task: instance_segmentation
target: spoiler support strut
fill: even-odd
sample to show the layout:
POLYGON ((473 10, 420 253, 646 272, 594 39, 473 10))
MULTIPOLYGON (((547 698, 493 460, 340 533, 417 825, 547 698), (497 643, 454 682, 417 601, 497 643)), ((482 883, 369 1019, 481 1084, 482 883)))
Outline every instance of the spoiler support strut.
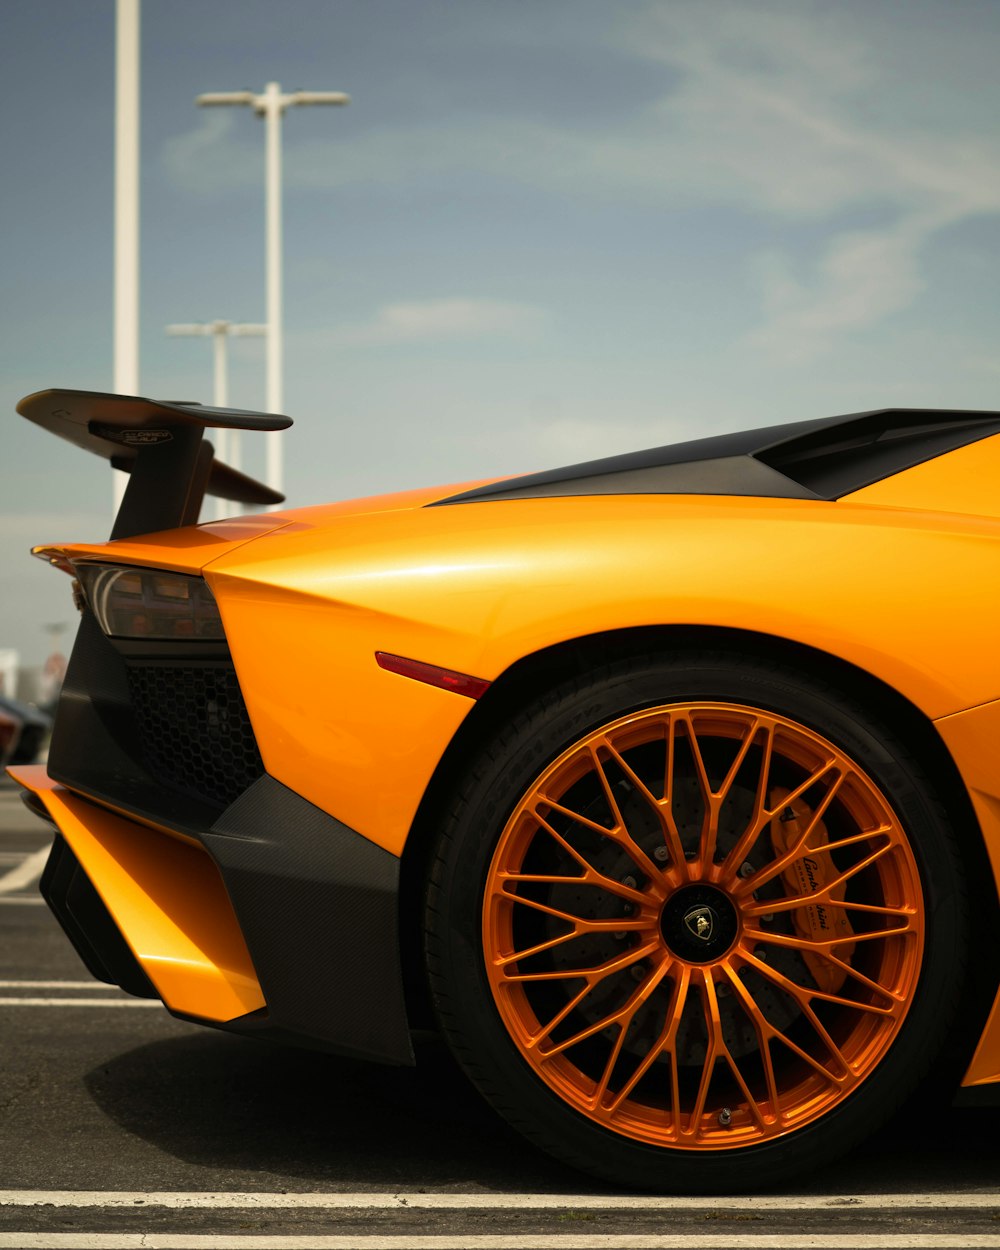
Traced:
POLYGON ((28 395, 17 404, 17 411, 29 420, 131 474, 110 538, 116 540, 197 523, 204 494, 211 494, 236 502, 265 506, 282 502, 285 495, 215 460, 212 445, 203 437, 209 428, 236 429, 266 432, 284 430, 293 423, 288 417, 236 409, 209 407, 187 402, 167 402, 107 393, 53 389, 28 395))
POLYGON ((213 457, 213 449, 197 428, 182 428, 174 431, 170 443, 140 447, 131 463, 129 480, 110 535, 112 541, 137 535, 196 523, 198 518, 213 457), (186 489, 177 489, 181 483, 186 483, 186 489))

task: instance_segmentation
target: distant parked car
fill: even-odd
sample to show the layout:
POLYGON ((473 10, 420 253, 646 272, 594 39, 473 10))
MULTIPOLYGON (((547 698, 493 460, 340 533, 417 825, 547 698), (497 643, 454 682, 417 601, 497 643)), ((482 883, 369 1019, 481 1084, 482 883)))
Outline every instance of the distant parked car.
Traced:
POLYGON ((52 727, 52 717, 35 707, 16 700, 0 697, 0 758, 4 763, 23 764, 35 762, 41 749, 48 737, 52 727), (5 741, 3 723, 8 720, 16 727, 9 741, 5 741))
POLYGON ((0 706, 0 766, 13 762, 13 754, 18 744, 21 732, 22 724, 20 718, 8 712, 0 706))

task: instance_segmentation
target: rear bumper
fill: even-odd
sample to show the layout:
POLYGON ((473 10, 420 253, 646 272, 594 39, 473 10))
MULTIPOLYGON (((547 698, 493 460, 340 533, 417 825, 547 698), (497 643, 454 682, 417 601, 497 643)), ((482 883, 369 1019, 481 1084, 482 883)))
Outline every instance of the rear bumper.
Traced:
POLYGON ((102 979, 157 995, 173 1014, 227 1029, 390 1063, 413 1063, 399 951, 399 859, 266 774, 227 646, 109 640, 88 609, 83 615, 59 704, 47 768, 17 768, 11 773, 40 803, 61 834, 44 890, 50 906, 88 966, 102 979))
POLYGON ((40 765, 9 770, 16 781, 34 794, 59 831, 43 881, 45 899, 92 973, 133 993, 158 996, 173 1014, 227 1029, 391 1063, 413 1063, 398 950, 398 860, 264 775, 208 827, 189 837, 133 820, 58 785, 40 765))

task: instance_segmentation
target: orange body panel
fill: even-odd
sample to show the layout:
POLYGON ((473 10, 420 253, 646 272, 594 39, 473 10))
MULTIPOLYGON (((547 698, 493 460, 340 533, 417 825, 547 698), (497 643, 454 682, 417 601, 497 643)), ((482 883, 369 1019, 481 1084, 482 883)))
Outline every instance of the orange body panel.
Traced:
POLYGON ((265 1004, 247 949, 217 868, 205 851, 114 814, 72 794, 49 778, 43 765, 10 769, 11 777, 39 796, 102 898, 140 964, 166 1005, 178 1013, 223 1022, 262 1008, 265 1004))

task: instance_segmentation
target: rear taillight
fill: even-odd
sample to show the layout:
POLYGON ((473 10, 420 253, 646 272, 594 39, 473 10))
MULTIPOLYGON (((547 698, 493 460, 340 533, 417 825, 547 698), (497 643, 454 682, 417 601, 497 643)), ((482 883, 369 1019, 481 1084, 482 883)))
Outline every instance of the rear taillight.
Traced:
POLYGON ((123 639, 187 640, 218 640, 224 637, 222 622, 215 599, 205 581, 201 578, 153 569, 80 562, 73 566, 87 603, 106 635, 123 639))

